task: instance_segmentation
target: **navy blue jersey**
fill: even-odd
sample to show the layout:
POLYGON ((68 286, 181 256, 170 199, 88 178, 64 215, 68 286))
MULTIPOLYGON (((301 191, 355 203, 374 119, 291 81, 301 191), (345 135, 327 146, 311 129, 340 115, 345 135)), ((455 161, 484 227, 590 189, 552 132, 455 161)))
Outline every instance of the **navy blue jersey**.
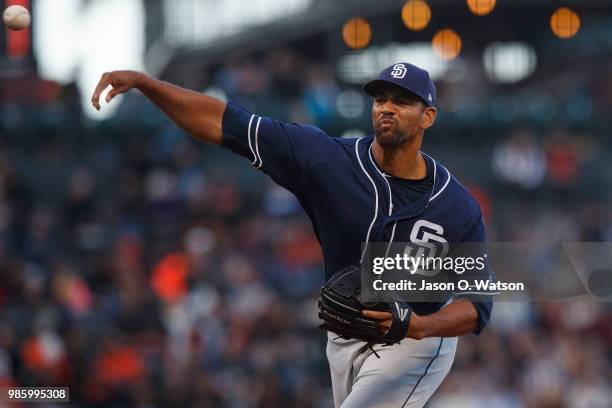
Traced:
MULTIPOLYGON (((486 234, 479 205, 462 184, 443 166, 427 155, 423 153, 430 176, 429 187, 420 194, 414 192, 428 182, 427 177, 413 189, 392 188, 387 178, 376 165, 371 150, 374 137, 345 139, 329 137, 324 131, 313 126, 282 122, 272 118, 256 115, 229 101, 222 122, 223 135, 222 146, 250 160, 254 167, 266 173, 277 183, 295 194, 311 220, 324 255, 327 277, 347 265, 360 263, 363 259, 362 242, 417 242, 425 234, 440 236, 447 242, 486 242, 486 234)), ((478 312, 478 334, 488 322, 493 302, 486 294, 456 292, 454 296, 466 296, 472 301, 478 312)), ((439 310, 443 302, 410 304, 417 314, 428 314, 439 310)), ((489 278, 490 272, 485 268, 483 278, 489 278)))

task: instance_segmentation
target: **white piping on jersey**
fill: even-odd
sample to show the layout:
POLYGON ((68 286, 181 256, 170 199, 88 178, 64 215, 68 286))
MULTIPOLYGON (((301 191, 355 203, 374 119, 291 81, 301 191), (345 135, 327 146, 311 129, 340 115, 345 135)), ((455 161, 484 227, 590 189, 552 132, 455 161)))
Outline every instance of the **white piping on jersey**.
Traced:
MULTIPOLYGON (((434 166, 433 175, 433 185, 432 189, 435 190, 435 186, 437 177, 437 165, 435 160, 429 156, 427 156, 431 159, 434 166)), ((428 201, 429 202, 431 201, 431 197, 428 201)), ((424 153, 420 152, 423 154, 426 154, 424 153)))
POLYGON ((261 117, 258 117, 255 132, 255 139, 254 143, 256 148, 253 148, 253 144, 251 141, 251 129, 253 120, 256 115, 252 114, 248 125, 247 136, 249 147, 253 155, 254 159, 251 164, 257 168, 257 169, 261 168, 263 163, 261 158, 259 154, 258 145, 258 133, 261 117), (259 164, 256 163, 259 161, 259 164))
POLYGON ((258 146, 258 134, 261 117, 259 117, 257 121, 257 123, 255 131, 255 140, 256 158, 255 162, 252 164, 258 169, 262 167, 263 162, 259 153, 258 146), (259 160, 259 164, 257 166, 256 163, 257 159, 259 160))
POLYGON ((254 164, 256 162, 257 158, 257 156, 252 146, 251 139, 251 128, 252 122, 255 116, 253 113, 249 121, 247 133, 247 138, 249 146, 254 158, 254 161, 251 163, 254 164))
MULTIPOLYGON (((381 176, 384 180, 388 188, 389 196, 389 208, 388 215, 391 216, 393 208, 392 195, 392 191, 389 183, 384 173, 382 173, 374 161, 371 152, 373 143, 369 146, 368 152, 369 158, 373 166, 376 170, 381 176)), ((387 257, 389 250, 394 238, 395 230, 397 225, 397 221, 395 221, 392 229, 392 233, 385 253, 385 257, 387 257)))
POLYGON ((385 253, 385 257, 388 257, 388 255, 390 248, 391 244, 393 243, 394 237, 395 232, 398 221, 395 221, 393 226, 391 236, 385 253))
MULTIPOLYGON (((429 202, 430 202, 443 192, 443 191, 448 185, 450 181, 451 175, 450 177, 450 173, 443 165, 442 168, 446 171, 447 175, 447 179, 445 183, 440 190, 430 197, 429 202)), ((435 189, 436 178, 437 174, 437 168, 436 161, 430 156, 423 152, 420 153, 430 158, 434 165, 434 178, 433 183, 434 187, 433 188, 435 189)))
POLYGON ((430 202, 443 192, 444 190, 448 185, 450 181, 451 177, 449 171, 445 168, 443 167, 447 174, 447 179, 445 183, 439 191, 429 199, 430 202))
POLYGON ((359 155, 358 146, 361 139, 357 139, 355 146, 355 151, 357 159, 362 170, 364 172, 371 183, 374 189, 375 195, 375 209, 374 216, 370 225, 367 232, 366 238, 365 245, 361 254, 360 263, 363 263, 363 260, 369 239, 372 228, 377 218, 378 214, 378 194, 376 186, 373 180, 369 174, 364 167, 362 163, 361 159, 359 155))
POLYGON ((390 202, 388 214, 390 216, 392 213, 393 208, 392 197, 392 192, 390 186, 390 185, 384 174, 380 171, 378 167, 375 163, 371 154, 372 144, 371 144, 368 150, 368 152, 369 158, 373 166, 385 181, 386 184, 388 188, 389 196, 389 204, 390 202))
MULTIPOLYGON (((429 202, 430 202, 440 194, 447 186, 450 180, 450 174, 447 169, 442 166, 446 172, 448 177, 445 183, 441 189, 436 193, 431 196, 428 201, 429 202)), ((437 175, 437 166, 436 162, 432 157, 421 151, 421 154, 428 157, 432 162, 434 166, 433 185, 433 190, 435 190, 435 187, 437 175)))

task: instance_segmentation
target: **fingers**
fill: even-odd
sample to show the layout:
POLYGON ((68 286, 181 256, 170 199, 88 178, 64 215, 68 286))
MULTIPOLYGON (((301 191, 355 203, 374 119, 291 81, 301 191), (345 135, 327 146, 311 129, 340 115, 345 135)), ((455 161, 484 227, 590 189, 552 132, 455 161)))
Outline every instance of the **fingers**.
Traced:
POLYGON ((121 93, 119 89, 117 88, 113 88, 107 93, 106 100, 107 103, 111 103, 110 102, 114 97, 120 93, 121 93))
POLYGON ((378 320, 382 320, 382 321, 390 319, 392 319, 392 314, 389 312, 383 311, 363 310, 362 312, 364 316, 372 318, 378 320))
POLYGON ((92 96, 91 102, 95 109, 99 111, 100 107, 99 99, 102 92, 111 84, 111 80, 110 73, 104 73, 101 78, 96 87, 92 96))

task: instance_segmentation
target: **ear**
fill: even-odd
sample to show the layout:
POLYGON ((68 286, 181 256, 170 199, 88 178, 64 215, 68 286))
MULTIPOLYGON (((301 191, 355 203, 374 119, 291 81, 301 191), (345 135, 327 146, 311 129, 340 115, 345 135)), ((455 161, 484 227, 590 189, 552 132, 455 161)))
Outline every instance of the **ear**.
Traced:
POLYGON ((437 116, 437 112, 436 108, 430 107, 426 107, 426 108, 423 113, 422 117, 421 126, 423 129, 427 129, 433 125, 437 116))

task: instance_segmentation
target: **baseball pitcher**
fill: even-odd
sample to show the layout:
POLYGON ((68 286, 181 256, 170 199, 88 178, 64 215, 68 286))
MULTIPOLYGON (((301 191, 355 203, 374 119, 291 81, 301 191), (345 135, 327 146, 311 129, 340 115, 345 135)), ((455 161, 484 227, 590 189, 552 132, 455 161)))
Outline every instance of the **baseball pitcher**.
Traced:
MULTIPOLYGON (((372 242, 423 242, 424 237, 434 237, 439 242, 486 242, 485 230, 479 205, 473 197, 444 166, 420 150, 425 131, 434 124, 437 115, 435 86, 426 71, 408 63, 397 63, 383 70, 377 78, 364 86, 365 92, 373 97, 372 112, 373 136, 353 139, 333 138, 314 126, 283 122, 251 112, 232 102, 225 102, 160 81, 134 71, 116 71, 103 74, 92 96, 93 107, 100 109, 100 95, 109 86, 106 102, 135 87, 166 113, 177 125, 197 139, 224 147, 242 156, 296 196, 310 219, 324 255, 327 282, 321 292, 319 311, 323 327, 328 333, 327 355, 330 367, 335 407, 347 408, 368 407, 422 407, 449 373, 457 345, 457 336, 481 332, 488 322, 492 308, 491 295, 471 289, 450 291, 445 301, 366 303, 360 301, 359 287, 365 247, 361 244, 372 242)), ((488 267, 481 271, 484 280, 492 275, 488 267)))

